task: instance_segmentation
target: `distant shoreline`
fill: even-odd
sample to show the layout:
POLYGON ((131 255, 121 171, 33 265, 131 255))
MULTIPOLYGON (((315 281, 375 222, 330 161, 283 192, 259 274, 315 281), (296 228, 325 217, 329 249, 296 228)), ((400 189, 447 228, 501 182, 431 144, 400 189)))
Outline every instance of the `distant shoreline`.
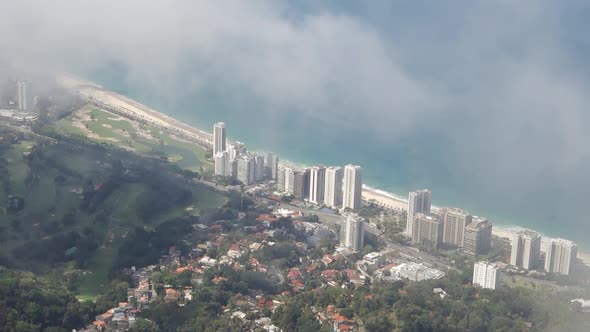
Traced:
MULTIPOLYGON (((58 77, 57 82, 67 88, 77 92, 80 95, 91 100, 102 103, 139 120, 144 120, 156 125, 169 129, 193 139, 198 143, 202 145, 212 146, 212 134, 203 130, 196 128, 146 106, 127 97, 106 89, 96 83, 76 77, 68 75, 63 75, 58 77)), ((407 205, 407 199, 390 192, 365 185, 363 185, 363 199, 375 201, 379 204, 395 210, 405 210, 407 205)), ((518 226, 500 227, 494 224, 492 228, 493 235, 503 238, 510 239, 515 232, 525 228, 518 226)), ((578 245, 578 256, 585 264, 590 266, 590 252, 582 250, 578 245)), ((291 161, 285 160, 280 162, 295 167, 303 167, 303 165, 291 161)), ((434 211, 439 207, 433 206, 434 211)))

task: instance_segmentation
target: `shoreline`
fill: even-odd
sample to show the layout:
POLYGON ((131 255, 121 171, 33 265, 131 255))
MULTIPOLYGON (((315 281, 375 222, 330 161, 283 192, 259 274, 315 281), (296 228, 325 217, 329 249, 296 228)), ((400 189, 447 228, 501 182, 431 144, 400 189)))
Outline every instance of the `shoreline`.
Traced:
MULTIPOLYGON (((60 75, 56 80, 59 85, 74 91, 81 96, 100 106, 108 107, 139 120, 143 120, 186 136, 203 145, 212 146, 212 134, 182 122, 118 93, 110 91, 95 83, 87 80, 69 75, 60 75)), ((403 197, 390 192, 363 184, 362 193, 362 199, 372 201, 384 207, 400 211, 406 210, 407 199, 403 197)), ((525 228, 516 225, 500 226, 494 224, 492 228, 492 235, 510 239, 514 233, 525 228)), ((586 251, 578 245, 578 257, 585 264, 590 266, 590 251, 586 251)), ((296 168, 306 167, 302 164, 287 160, 281 160, 280 163, 296 168)), ((441 207, 431 206, 434 211, 441 207)), ((551 238, 540 233, 543 238, 551 238)))

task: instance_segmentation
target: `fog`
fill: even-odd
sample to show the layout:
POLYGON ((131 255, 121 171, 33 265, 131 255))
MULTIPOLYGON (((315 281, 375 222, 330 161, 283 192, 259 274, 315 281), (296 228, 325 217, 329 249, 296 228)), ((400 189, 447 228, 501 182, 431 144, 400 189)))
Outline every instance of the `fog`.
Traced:
MULTIPOLYGON (((210 1, 59 1, 16 1, 3 3, 0 13, 0 39, 3 62, 17 66, 89 73, 110 63, 119 63, 127 69, 127 79, 136 86, 146 86, 171 99, 191 93, 211 84, 224 87, 228 91, 253 96, 271 112, 296 111, 308 121, 322 121, 340 128, 365 128, 382 144, 396 144, 419 130, 433 131, 450 141, 443 161, 455 177, 466 177, 486 196, 501 196, 508 193, 516 204, 535 194, 565 194, 552 212, 558 220, 571 207, 580 208, 588 196, 590 157, 585 144, 590 140, 588 106, 588 41, 584 31, 588 5, 580 1, 562 3, 539 1, 453 1, 430 4, 382 1, 360 2, 346 7, 335 1, 210 1)), ((578 208, 568 219, 581 223, 584 217, 578 208)))

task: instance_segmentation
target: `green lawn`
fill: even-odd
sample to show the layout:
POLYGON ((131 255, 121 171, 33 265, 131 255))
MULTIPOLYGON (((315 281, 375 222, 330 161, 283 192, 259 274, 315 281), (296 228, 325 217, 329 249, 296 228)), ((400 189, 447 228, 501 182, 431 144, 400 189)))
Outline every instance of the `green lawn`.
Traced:
MULTIPOLYGON (((90 110, 86 108, 80 111, 89 111, 90 116, 90 120, 83 123, 88 129, 98 136, 93 139, 125 148, 132 149, 138 152, 159 157, 164 156, 171 162, 176 164, 182 168, 197 172, 201 172, 201 166, 205 172, 213 170, 213 164, 206 161, 206 149, 194 144, 178 140, 166 133, 154 127, 148 127, 144 129, 157 141, 151 141, 141 137, 128 119, 112 120, 119 117, 105 111, 92 107, 90 110), (130 135, 124 135, 125 132, 130 135)), ((75 115, 71 115, 55 123, 56 130, 66 135, 86 135, 83 130, 72 125, 75 115)))
POLYGON ((79 295, 76 296, 80 300, 90 300, 94 301, 108 283, 109 277, 108 277, 113 260, 117 252, 116 247, 103 247, 98 250, 91 261, 91 270, 82 275, 79 281, 78 288, 79 295))

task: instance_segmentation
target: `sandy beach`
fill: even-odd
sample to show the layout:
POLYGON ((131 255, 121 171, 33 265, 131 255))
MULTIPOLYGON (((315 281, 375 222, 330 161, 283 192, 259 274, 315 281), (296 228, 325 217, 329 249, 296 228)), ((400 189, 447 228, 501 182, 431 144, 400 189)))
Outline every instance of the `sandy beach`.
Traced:
MULTIPOLYGON (((145 121, 184 136, 200 144, 208 146, 212 146, 212 134, 188 125, 117 93, 105 89, 99 85, 92 82, 71 76, 63 75, 57 78, 57 82, 64 87, 77 93, 82 97, 99 106, 108 108, 128 117, 145 121)), ((362 194, 363 200, 371 201, 383 207, 394 210, 403 211, 407 209, 407 199, 382 190, 363 185, 362 194)), ((492 231, 493 235, 504 238, 511 239, 513 234, 523 228, 515 227, 508 228, 494 225, 492 231)), ((578 256, 585 264, 590 266, 590 252, 584 251, 578 249, 578 256)), ((433 213, 437 211, 440 207, 432 206, 433 213)), ((285 160, 280 162, 285 165, 285 160)), ((287 163, 291 166, 296 166, 290 163, 287 163)), ((300 164, 295 167, 302 167, 300 164)))
POLYGON ((212 145, 212 134, 198 129, 188 125, 117 93, 106 90, 99 85, 85 80, 70 76, 61 76, 57 78, 57 83, 70 90, 74 91, 82 97, 99 106, 107 107, 114 111, 121 113, 129 117, 142 120, 183 135, 208 145, 212 145))

